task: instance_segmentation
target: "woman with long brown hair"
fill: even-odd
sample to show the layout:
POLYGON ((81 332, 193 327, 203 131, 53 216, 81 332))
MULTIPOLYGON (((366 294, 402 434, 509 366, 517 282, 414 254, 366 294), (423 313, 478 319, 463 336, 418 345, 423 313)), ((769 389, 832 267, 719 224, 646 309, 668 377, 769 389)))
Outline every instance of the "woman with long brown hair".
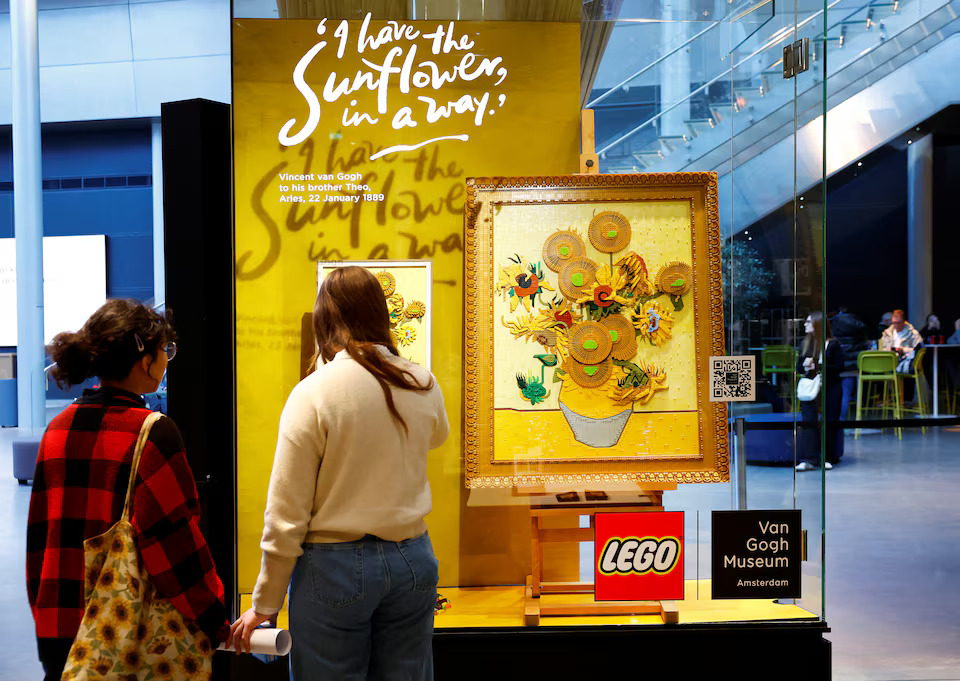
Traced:
POLYGON ((819 311, 812 311, 805 321, 805 336, 800 349, 797 373, 811 379, 820 374, 820 393, 810 401, 800 401, 801 419, 797 441, 797 471, 808 471, 821 467, 821 457, 827 470, 839 461, 843 454, 843 431, 839 424, 842 402, 842 385, 840 375, 844 365, 844 354, 842 346, 831 334, 829 320, 819 311), (820 435, 817 425, 822 401, 825 396, 825 408, 823 421, 826 429, 824 458, 821 456, 820 435))
POLYGON ((424 520, 432 504, 426 470, 427 452, 443 443, 450 431, 441 392, 430 371, 398 356, 390 334, 388 309, 380 286, 373 274, 357 266, 336 269, 324 280, 315 302, 313 324, 318 346, 316 370, 295 386, 284 407, 267 497, 261 567, 250 608, 231 626, 238 650, 248 650, 251 631, 281 610, 289 584, 293 679, 386 679, 427 680, 432 678, 431 644, 438 569, 424 520))

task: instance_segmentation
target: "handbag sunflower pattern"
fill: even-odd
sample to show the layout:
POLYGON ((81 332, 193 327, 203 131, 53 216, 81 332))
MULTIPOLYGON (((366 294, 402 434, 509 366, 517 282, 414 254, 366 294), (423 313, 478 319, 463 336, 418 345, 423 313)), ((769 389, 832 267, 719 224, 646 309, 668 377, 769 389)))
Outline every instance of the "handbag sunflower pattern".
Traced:
POLYGON ((209 679, 212 668, 213 647, 209 639, 193 622, 185 620, 171 602, 158 596, 149 576, 141 571, 139 556, 134 539, 134 531, 129 519, 129 509, 139 461, 151 427, 162 415, 154 411, 144 422, 137 440, 123 513, 120 520, 104 533, 84 542, 85 580, 85 610, 77 636, 70 650, 61 681, 182 681, 209 679))

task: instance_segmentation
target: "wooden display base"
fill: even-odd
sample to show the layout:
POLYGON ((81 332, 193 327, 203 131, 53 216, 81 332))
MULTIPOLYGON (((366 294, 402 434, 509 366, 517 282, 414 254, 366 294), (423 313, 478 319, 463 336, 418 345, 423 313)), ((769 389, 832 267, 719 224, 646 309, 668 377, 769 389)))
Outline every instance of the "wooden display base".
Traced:
POLYGON ((530 507, 531 533, 531 575, 527 576, 524 606, 524 625, 537 627, 542 617, 556 616, 611 615, 659 615, 664 623, 676 623, 680 620, 676 601, 607 601, 581 602, 546 601, 540 596, 558 594, 594 594, 594 582, 543 582, 543 544, 551 542, 593 542, 595 538, 595 513, 600 512, 617 513, 663 511, 662 490, 646 491, 650 502, 619 505, 601 505, 589 504, 559 507, 553 505, 530 507), (589 527, 581 528, 550 529, 543 527, 543 518, 548 517, 578 518, 585 515, 589 516, 589 527))
MULTIPOLYGON (((524 625, 529 626, 538 626, 541 617, 558 616, 611 615, 623 616, 628 615, 659 615, 664 623, 679 623, 679 611, 675 601, 605 601, 590 603, 546 603, 540 598, 534 598, 532 594, 532 576, 527 576, 524 607, 524 625)), ((555 582, 541 585, 541 593, 558 594, 593 593, 594 584, 590 582, 555 582)))

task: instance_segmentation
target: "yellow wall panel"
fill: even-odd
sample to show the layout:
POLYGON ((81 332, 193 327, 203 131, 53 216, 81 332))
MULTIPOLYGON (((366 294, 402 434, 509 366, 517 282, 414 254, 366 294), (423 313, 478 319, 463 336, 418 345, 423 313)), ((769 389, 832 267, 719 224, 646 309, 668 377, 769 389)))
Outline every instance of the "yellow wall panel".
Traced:
MULTIPOLYGON (((433 370, 442 386, 453 431, 448 443, 431 455, 429 467, 435 510, 427 519, 441 566, 441 584, 515 578, 527 568, 525 554, 513 556, 514 569, 495 573, 459 564, 476 553, 463 533, 487 524, 497 512, 481 511, 477 522, 460 522, 466 497, 461 472, 463 301, 462 285, 464 180, 469 176, 565 174, 577 168, 578 119, 579 27, 577 23, 472 22, 400 24, 296 20, 236 20, 233 28, 238 428, 238 583, 241 594, 253 589, 260 561, 259 540, 280 412, 299 375, 301 317, 314 305, 317 260, 426 259, 433 260, 433 370), (343 81, 362 83, 359 90, 324 99, 322 90, 333 73, 332 88, 343 81), (378 79, 385 64, 400 69, 409 62, 409 89, 403 92, 404 73, 390 73, 382 89, 378 79), (370 160, 387 147, 417 144, 440 137, 449 137, 407 151, 399 150, 370 160), (314 126, 302 143, 281 144, 282 128, 291 136, 314 126), (405 106, 414 125, 392 125, 405 106), (456 76, 435 89, 433 74, 452 73, 456 76), (430 123, 442 106, 450 115, 430 123), (484 59, 491 69, 476 74, 484 59), (307 88, 317 100, 310 106, 307 88)), ((513 518, 513 540, 501 542, 502 551, 522 545, 518 509, 499 513, 513 518)))

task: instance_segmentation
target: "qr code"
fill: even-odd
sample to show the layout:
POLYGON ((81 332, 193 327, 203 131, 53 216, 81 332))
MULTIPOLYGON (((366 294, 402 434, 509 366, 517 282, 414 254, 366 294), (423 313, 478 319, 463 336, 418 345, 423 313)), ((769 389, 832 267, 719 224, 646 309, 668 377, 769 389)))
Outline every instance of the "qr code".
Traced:
POLYGON ((710 401, 755 401, 755 356, 719 356, 710 358, 710 401))

